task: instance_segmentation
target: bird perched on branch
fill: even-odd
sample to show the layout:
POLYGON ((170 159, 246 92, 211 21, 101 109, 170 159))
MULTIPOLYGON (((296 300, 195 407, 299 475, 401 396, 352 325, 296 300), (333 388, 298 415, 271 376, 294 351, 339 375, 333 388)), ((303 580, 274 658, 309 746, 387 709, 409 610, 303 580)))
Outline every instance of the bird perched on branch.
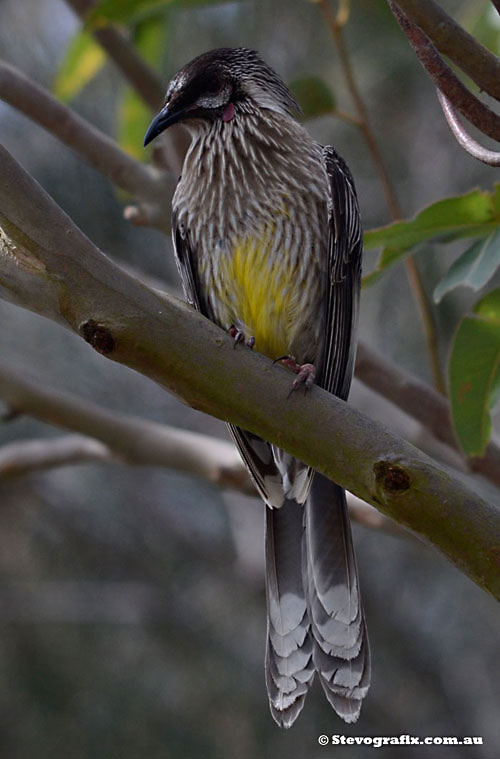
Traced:
MULTIPOLYGON (((353 371, 361 263, 362 239, 358 205, 352 177, 343 159, 330 147, 320 147, 294 117, 299 108, 284 82, 253 50, 224 48, 210 51, 187 63, 171 80, 163 106, 147 130, 145 146, 170 125, 181 122, 189 129, 192 139, 173 200, 173 235, 176 259, 187 299, 207 317, 231 333, 236 343, 244 343, 274 360, 280 360, 296 373, 293 387, 309 388, 314 382, 343 399, 347 399, 353 371)), ((316 672, 333 709, 348 723, 357 719, 370 682, 370 657, 344 490, 281 449, 240 428, 230 425, 231 434, 266 506, 266 555, 267 625, 266 679, 271 712, 278 724, 289 728, 297 718, 316 672)))

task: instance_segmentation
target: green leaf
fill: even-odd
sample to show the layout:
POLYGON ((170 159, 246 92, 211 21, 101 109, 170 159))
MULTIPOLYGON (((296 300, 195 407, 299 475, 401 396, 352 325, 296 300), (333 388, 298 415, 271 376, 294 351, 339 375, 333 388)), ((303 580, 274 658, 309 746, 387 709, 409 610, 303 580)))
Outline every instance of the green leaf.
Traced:
POLYGON ((484 287, 494 274, 500 265, 500 230, 496 230, 486 238, 475 243, 462 254, 452 265, 445 276, 435 288, 433 296, 435 302, 439 303, 444 295, 459 286, 465 286, 477 291, 484 287))
POLYGON ((175 0, 101 0, 90 10, 85 19, 86 27, 90 29, 94 29, 114 23, 126 25, 143 19, 165 7, 172 4, 175 0))
POLYGON ((68 47, 64 58, 56 75, 53 85, 54 94, 63 101, 68 101, 79 93, 94 77, 102 68, 106 62, 106 56, 103 50, 88 32, 82 31, 73 38, 68 47))
POLYGON ((303 112, 304 118, 311 118, 330 113, 334 110, 335 106, 334 96, 326 83, 321 78, 314 76, 306 76, 293 80, 289 85, 290 89, 295 97, 303 112))
POLYGON ((450 401, 454 426, 460 446, 468 456, 482 456, 490 439, 492 429, 490 412, 498 397, 500 390, 500 289, 496 289, 480 300, 476 305, 472 314, 467 315, 461 322, 455 336, 449 366, 450 401))
POLYGON ((390 266, 404 257, 417 246, 426 242, 447 242, 461 238, 486 237, 500 225, 500 184, 496 184, 492 193, 477 189, 461 196, 446 198, 426 207, 411 220, 398 222, 366 232, 364 238, 365 251, 383 247, 375 272, 383 272, 390 266))
POLYGON ((174 5, 178 7, 185 8, 207 5, 221 4, 232 0, 102 0, 90 10, 85 19, 86 27, 90 29, 94 29, 114 23, 125 25, 131 24, 149 17, 163 9, 174 5))

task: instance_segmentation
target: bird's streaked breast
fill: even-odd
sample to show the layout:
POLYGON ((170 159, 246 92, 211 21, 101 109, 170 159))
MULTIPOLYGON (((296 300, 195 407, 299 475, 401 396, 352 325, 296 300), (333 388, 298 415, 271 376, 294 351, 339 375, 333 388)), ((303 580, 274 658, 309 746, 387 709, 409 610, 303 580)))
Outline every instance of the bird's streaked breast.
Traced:
POLYGON ((273 358, 291 353, 301 362, 315 360, 321 336, 327 261, 327 203, 326 178, 319 148, 295 121, 281 141, 273 128, 267 136, 261 122, 257 131, 239 129, 235 119, 208 139, 195 141, 188 156, 174 199, 175 213, 188 231, 194 252, 199 284, 205 296, 211 318, 225 328, 235 325, 248 337, 255 337, 255 349, 273 358))

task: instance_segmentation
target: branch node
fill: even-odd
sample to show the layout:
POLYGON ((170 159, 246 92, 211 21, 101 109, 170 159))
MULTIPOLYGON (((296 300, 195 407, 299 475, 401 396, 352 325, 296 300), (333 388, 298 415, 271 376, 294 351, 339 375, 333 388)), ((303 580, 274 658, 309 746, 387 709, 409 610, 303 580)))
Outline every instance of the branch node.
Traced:
POLYGON ((409 489, 411 484, 411 478, 406 469, 399 465, 386 461, 379 461, 374 464, 373 470, 375 474, 376 483, 378 486, 391 493, 401 492, 409 489))
POLYGON ((88 320, 79 325, 79 332, 85 341, 89 343, 96 351, 104 355, 108 355, 112 353, 116 346, 116 341, 108 327, 93 320, 88 320))

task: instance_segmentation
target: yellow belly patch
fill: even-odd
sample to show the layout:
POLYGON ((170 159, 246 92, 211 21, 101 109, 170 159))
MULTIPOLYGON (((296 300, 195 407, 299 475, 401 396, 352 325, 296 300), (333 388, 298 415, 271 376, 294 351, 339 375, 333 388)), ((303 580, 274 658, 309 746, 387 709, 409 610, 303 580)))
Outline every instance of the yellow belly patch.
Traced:
POLYGON ((289 353, 297 312, 296 271, 291 267, 287 251, 273 249, 272 243, 274 230, 267 229, 260 239, 247 237, 235 243, 232 256, 227 258, 223 278, 226 283, 226 295, 230 296, 232 318, 235 324, 240 324, 247 337, 255 336, 255 349, 271 358, 275 358, 289 353))

